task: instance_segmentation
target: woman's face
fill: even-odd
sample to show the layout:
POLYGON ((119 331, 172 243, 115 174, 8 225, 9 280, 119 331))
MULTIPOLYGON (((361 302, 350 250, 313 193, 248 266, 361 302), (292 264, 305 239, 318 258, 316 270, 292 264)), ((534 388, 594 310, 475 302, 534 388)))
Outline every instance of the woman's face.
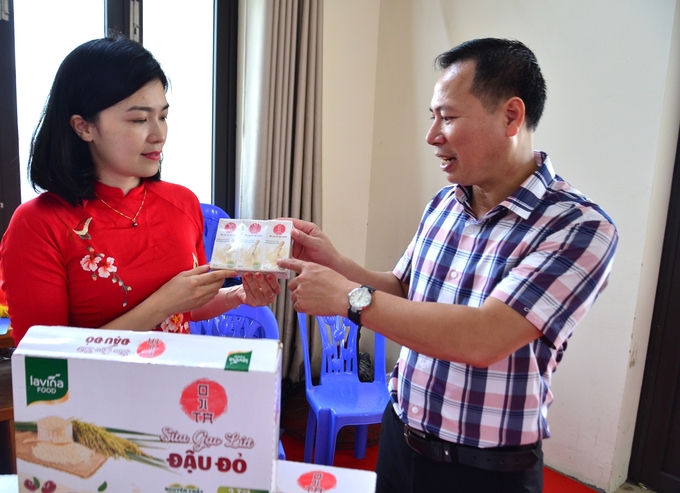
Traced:
POLYGON ((88 144, 100 181, 107 185, 120 188, 126 193, 133 188, 139 185, 141 178, 154 176, 158 171, 161 153, 167 134, 167 125, 168 105, 162 83, 156 80, 149 83, 127 98, 100 112, 96 121, 92 123, 86 122, 76 114, 71 117, 71 123, 74 129, 88 144))

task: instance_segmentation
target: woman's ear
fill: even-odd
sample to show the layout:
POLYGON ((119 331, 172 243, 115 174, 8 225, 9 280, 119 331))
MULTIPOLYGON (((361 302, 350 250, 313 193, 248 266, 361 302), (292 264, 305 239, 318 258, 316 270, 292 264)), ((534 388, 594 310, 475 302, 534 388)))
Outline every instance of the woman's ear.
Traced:
POLYGON ((92 129, 92 125, 81 117, 80 115, 72 115, 70 118, 70 123, 73 129, 80 138, 86 142, 93 142, 92 129))

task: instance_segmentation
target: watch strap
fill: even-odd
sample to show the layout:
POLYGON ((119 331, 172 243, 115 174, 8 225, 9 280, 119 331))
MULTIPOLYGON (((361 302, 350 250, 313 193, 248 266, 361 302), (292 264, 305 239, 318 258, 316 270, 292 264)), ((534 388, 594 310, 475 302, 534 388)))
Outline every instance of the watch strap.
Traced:
POLYGON ((361 313, 362 312, 353 310, 351 306, 348 309, 348 313, 347 318, 351 321, 358 326, 361 326, 361 313))
MULTIPOLYGON (((358 326, 360 327, 362 326, 361 321, 361 310, 354 310, 350 304, 348 311, 347 318, 358 326)), ((370 294, 376 291, 376 289, 366 285, 360 286, 367 289, 370 294)))

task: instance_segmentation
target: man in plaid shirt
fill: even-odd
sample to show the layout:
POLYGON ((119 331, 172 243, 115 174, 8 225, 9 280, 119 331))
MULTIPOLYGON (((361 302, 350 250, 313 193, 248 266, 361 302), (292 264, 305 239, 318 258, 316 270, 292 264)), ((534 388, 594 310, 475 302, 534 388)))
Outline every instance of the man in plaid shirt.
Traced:
POLYGON ((432 125, 426 137, 451 185, 441 190, 427 206, 415 236, 392 272, 372 272, 338 253, 317 226, 295 220, 293 258, 279 264, 300 273, 289 285, 296 310, 312 315, 345 315, 403 345, 389 385, 392 399, 383 416, 378 464, 378 492, 542 492, 543 458, 540 441, 550 436, 546 413, 552 400, 550 380, 576 324, 583 318, 607 282, 618 239, 615 224, 601 208, 555 174, 547 154, 533 149, 533 134, 542 113, 546 97, 545 83, 534 54, 518 40, 478 39, 461 44, 436 58, 443 72, 434 89, 431 105, 432 125))

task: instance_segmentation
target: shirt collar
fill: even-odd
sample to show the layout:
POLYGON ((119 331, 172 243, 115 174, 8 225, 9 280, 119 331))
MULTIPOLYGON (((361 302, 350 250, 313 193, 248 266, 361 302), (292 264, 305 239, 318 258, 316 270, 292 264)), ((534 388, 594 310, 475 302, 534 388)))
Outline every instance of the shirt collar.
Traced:
MULTIPOLYGON (((492 210, 496 210, 499 207, 503 207, 513 212, 524 219, 528 218, 532 211, 538 203, 544 196, 550 184, 555 178, 554 170, 547 154, 542 151, 534 151, 534 156, 538 169, 523 182, 517 190, 492 210)), ((471 187, 457 185, 455 188, 455 196, 457 201, 467 209, 470 210, 471 187)))
POLYGON ((129 191, 127 195, 123 195, 123 190, 119 188, 106 185, 99 181, 96 181, 94 191, 96 195, 107 200, 130 198, 137 198, 142 196, 145 188, 145 181, 142 180, 141 184, 129 191))

